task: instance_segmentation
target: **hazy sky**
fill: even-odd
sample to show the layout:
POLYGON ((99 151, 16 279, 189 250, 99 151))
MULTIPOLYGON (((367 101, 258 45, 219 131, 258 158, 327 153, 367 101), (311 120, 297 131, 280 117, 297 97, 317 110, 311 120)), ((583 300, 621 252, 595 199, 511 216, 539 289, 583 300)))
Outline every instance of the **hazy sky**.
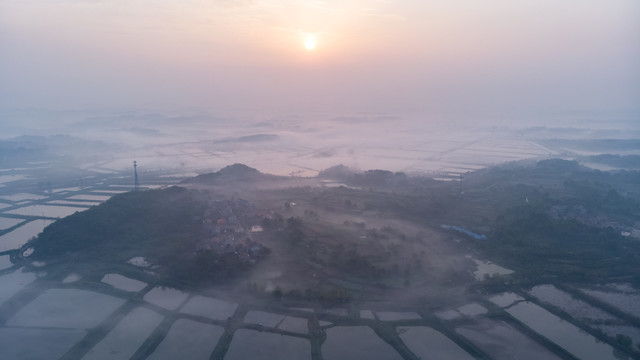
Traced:
POLYGON ((397 0, 331 0, 327 1, 227 0, 0 0, 0 108, 27 107, 64 108, 107 108, 130 107, 163 108, 194 106, 223 110, 299 112, 309 111, 414 113, 509 114, 578 110, 617 111, 638 111, 640 96, 640 0, 397 0))

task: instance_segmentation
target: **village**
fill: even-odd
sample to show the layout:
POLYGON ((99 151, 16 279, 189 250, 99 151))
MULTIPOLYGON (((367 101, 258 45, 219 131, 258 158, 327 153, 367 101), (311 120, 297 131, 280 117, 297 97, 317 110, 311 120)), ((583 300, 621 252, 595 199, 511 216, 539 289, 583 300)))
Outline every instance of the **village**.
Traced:
POLYGON ((240 262, 253 264, 261 256, 269 251, 261 242, 254 240, 252 234, 262 232, 263 228, 260 224, 263 219, 273 217, 269 212, 259 212, 251 202, 241 199, 232 198, 223 200, 213 200, 203 215, 203 228, 206 235, 196 246, 196 252, 211 251, 219 255, 226 255, 235 254, 240 262))

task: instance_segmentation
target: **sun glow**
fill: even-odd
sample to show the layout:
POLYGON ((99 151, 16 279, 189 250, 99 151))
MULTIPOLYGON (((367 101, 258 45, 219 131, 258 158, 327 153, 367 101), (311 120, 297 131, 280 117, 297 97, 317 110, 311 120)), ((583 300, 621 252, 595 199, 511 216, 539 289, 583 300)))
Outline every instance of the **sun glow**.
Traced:
POLYGON ((304 40, 304 47, 308 50, 310 51, 315 49, 317 45, 317 40, 315 36, 313 35, 307 35, 304 40))

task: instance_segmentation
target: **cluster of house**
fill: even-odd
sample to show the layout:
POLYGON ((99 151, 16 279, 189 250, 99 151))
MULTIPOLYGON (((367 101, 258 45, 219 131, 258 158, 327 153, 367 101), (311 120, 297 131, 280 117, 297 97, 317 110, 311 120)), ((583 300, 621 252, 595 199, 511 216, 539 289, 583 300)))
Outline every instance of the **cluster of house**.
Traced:
POLYGON ((581 205, 555 205, 547 212, 553 219, 574 220, 580 223, 601 228, 611 228, 619 231, 622 236, 627 237, 631 236, 640 239, 640 222, 637 222, 634 227, 627 226, 619 223, 603 215, 598 216, 590 215, 586 208, 581 205))
POLYGON ((264 248, 262 244, 252 239, 251 233, 262 231, 262 227, 256 224, 260 218, 259 214, 251 203, 242 199, 231 199, 227 200, 217 200, 213 201, 203 215, 203 225, 207 235, 204 239, 199 242, 196 251, 205 251, 209 250, 219 254, 236 254, 240 260, 253 263, 264 251, 264 248))

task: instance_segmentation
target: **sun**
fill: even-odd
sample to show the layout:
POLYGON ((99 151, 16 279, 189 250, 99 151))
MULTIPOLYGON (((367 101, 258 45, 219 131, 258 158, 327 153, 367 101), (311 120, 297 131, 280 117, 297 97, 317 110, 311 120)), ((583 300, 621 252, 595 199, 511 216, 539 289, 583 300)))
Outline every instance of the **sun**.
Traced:
POLYGON ((307 35, 304 40, 304 47, 308 50, 310 51, 315 49, 317 45, 317 40, 315 36, 313 35, 307 35))

